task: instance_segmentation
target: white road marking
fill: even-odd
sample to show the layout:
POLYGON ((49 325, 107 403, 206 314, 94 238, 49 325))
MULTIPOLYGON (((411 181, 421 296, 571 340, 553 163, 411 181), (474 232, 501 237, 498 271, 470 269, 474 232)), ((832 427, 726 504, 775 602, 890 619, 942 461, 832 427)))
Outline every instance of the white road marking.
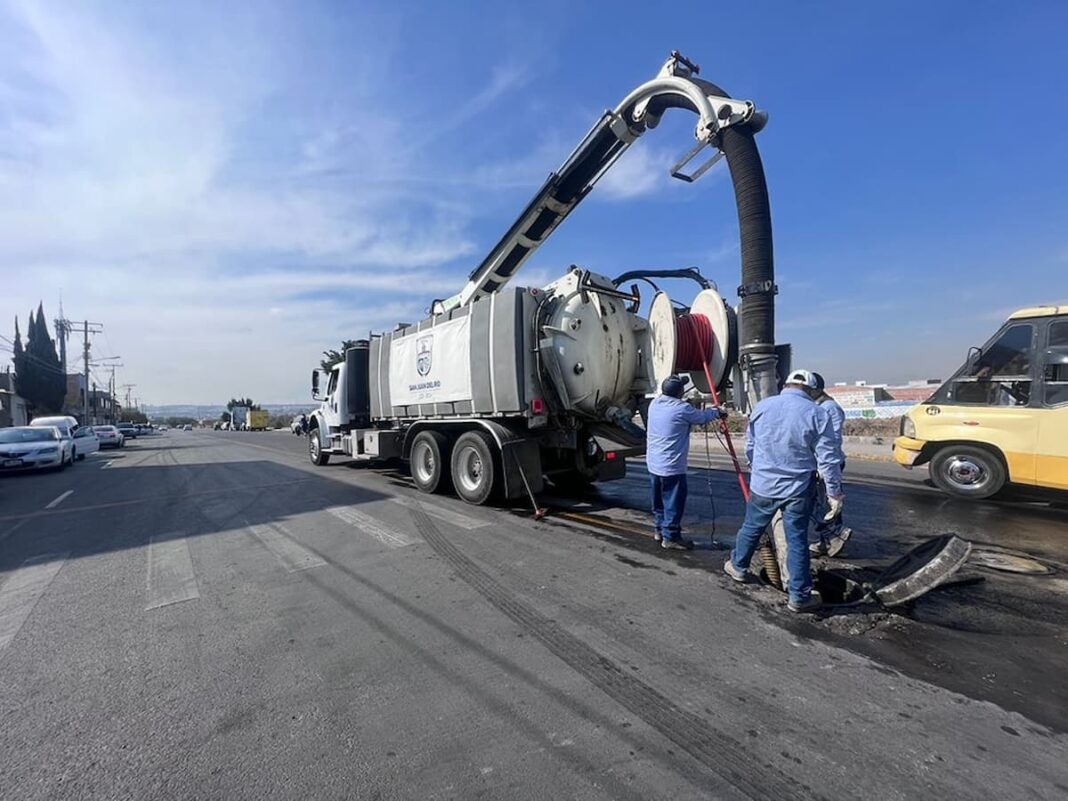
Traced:
POLYGON ((392 532, 387 529, 375 518, 351 506, 333 507, 326 509, 330 514, 359 529, 378 540, 383 544, 392 548, 397 548, 414 544, 415 540, 399 532, 392 532))
POLYGON ((65 563, 68 553, 42 555, 26 560, 19 568, 14 571, 0 589, 0 649, 4 649, 17 634, 31 613, 40 597, 48 587, 65 563))
POLYGON ((108 468, 112 466, 114 460, 113 459, 109 459, 101 465, 101 469, 103 469, 108 468))
POLYGON ((73 492, 73 490, 67 490, 56 498, 46 505, 45 509, 50 509, 54 508, 60 504, 63 500, 70 496, 73 492))
POLYGON ((288 572, 294 572, 326 565, 325 561, 299 544, 279 525, 270 525, 248 524, 249 531, 269 550, 279 559, 288 572))
POLYGON ((491 522, 471 517, 434 504, 418 501, 405 497, 398 497, 391 498, 391 501, 409 509, 420 508, 429 516, 437 518, 456 527, 468 530, 472 530, 493 525, 491 522))
POLYGON ((146 611, 180 602, 199 598, 199 593, 188 547, 187 538, 178 533, 170 533, 151 538, 148 550, 147 599, 146 611))

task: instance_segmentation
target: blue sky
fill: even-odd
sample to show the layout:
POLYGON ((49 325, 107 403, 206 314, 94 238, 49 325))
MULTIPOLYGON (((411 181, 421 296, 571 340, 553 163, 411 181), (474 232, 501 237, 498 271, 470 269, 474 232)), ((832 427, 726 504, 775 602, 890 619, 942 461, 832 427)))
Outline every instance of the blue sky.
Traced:
MULTIPOLYGON (((450 295, 602 111, 653 74, 676 47, 703 65, 702 75, 769 112, 771 121, 758 139, 768 176, 775 231, 779 340, 794 343, 796 363, 820 369, 830 380, 896 380, 945 375, 1016 306, 1068 300, 1068 156, 1065 151, 1068 6, 1058 3, 747 3, 728 8, 708 4, 596 3, 53 3, 0 3, 0 304, 7 320, 43 300, 51 315, 61 295, 67 315, 106 323, 94 353, 123 356, 121 376, 148 402, 212 402, 243 394, 274 402, 301 401, 319 351, 339 341, 419 318, 431 299, 450 295)), ((637 267, 699 266, 732 295, 740 279, 734 200, 723 164, 692 186, 668 179, 667 166, 692 143, 693 116, 677 111, 633 148, 520 274, 517 283, 544 284, 574 263, 611 275, 637 267)), ((684 301, 689 287, 670 287, 684 301)))

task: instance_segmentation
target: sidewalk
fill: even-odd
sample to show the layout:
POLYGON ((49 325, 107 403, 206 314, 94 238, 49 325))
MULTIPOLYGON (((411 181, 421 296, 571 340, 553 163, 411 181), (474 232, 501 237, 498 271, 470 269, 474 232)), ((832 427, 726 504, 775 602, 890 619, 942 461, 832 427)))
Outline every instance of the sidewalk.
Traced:
MULTIPOLYGON (((847 459, 858 459, 870 461, 893 462, 892 451, 893 437, 875 437, 847 436, 842 440, 847 459)), ((691 434, 690 449, 692 454, 704 456, 705 450, 705 433, 699 431, 691 434)), ((717 431, 709 434, 713 458, 719 453, 726 456, 725 448, 720 444, 721 434, 717 431)), ((746 442, 745 434, 732 434, 732 439, 735 449, 743 461, 746 442)))

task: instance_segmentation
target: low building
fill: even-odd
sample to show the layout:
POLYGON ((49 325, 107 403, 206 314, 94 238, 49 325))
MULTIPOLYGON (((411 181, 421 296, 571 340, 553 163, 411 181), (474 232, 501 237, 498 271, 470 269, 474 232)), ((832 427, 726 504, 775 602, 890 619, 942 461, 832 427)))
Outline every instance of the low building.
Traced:
POLYGON ((0 427, 18 426, 27 425, 29 420, 28 405, 26 401, 15 392, 14 374, 9 371, 0 373, 0 427))

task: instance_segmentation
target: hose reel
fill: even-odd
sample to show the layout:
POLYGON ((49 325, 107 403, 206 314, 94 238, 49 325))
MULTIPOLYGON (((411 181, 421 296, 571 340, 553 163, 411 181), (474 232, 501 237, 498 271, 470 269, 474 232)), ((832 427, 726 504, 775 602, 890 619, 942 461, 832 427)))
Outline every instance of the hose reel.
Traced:
POLYGON ((652 343, 652 369, 657 392, 664 378, 674 374, 687 374, 698 390, 706 395, 712 393, 703 368, 702 352, 709 355, 709 371, 718 391, 723 387, 737 361, 737 323, 735 313, 714 288, 705 288, 698 294, 689 310, 680 310, 675 307, 666 292, 660 291, 654 296, 648 316, 652 343))

